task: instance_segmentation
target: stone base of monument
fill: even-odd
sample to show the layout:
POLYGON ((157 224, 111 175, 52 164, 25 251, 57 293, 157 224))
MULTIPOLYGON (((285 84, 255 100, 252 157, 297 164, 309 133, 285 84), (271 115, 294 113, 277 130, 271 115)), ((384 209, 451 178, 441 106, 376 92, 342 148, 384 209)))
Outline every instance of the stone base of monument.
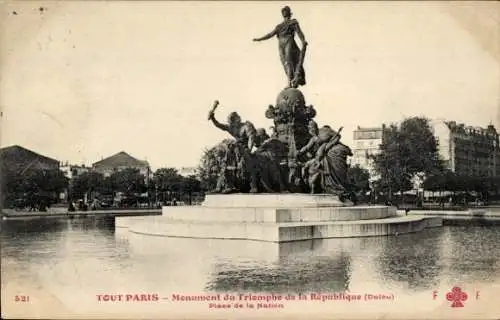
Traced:
POLYGON ((283 242, 318 239, 394 235, 421 231, 426 228, 442 226, 442 219, 422 216, 399 216, 395 207, 382 206, 349 206, 339 200, 336 196, 328 195, 286 194, 231 194, 227 195, 207 195, 204 203, 200 206, 191 206, 163 207, 161 216, 142 217, 131 220, 117 219, 116 227, 128 227, 129 231, 140 234, 159 236, 211 239, 239 239, 275 242, 283 242))

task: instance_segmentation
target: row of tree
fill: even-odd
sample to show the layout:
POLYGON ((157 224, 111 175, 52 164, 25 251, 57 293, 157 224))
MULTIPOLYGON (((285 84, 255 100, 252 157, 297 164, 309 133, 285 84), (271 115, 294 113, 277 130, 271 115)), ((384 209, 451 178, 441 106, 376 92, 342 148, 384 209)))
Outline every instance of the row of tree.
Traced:
POLYGON ((453 172, 449 171, 441 174, 433 175, 427 178, 423 183, 423 189, 431 191, 441 191, 464 192, 470 191, 483 192, 490 192, 494 193, 497 192, 500 185, 500 177, 497 176, 493 177, 479 177, 458 175, 453 172))
POLYGON ((127 195, 140 194, 148 191, 144 175, 140 174, 139 170, 130 168, 112 173, 110 176, 106 177, 102 174, 98 172, 92 171, 85 172, 72 179, 69 195, 71 199, 78 199, 82 198, 86 195, 91 195, 95 194, 104 195, 112 195, 118 191, 127 195))
POLYGON ((91 195, 97 194, 102 195, 114 195, 119 192, 126 197, 134 197, 138 195, 145 194, 149 202, 172 200, 168 198, 180 200, 187 196, 187 202, 191 202, 191 196, 195 193, 201 192, 200 181, 196 176, 191 176, 185 177, 179 174, 177 170, 173 168, 161 168, 155 171, 152 178, 146 177, 137 169, 132 168, 128 168, 123 170, 117 171, 106 177, 100 173, 92 171, 86 172, 78 176, 72 181, 70 194, 73 199, 82 198, 84 194, 91 195))
POLYGON ((85 198, 89 200, 103 196, 114 196, 119 192, 125 197, 136 197, 140 195, 146 196, 148 202, 163 201, 175 198, 179 201, 184 200, 191 202, 192 195, 202 191, 200 180, 195 176, 182 177, 175 168, 162 168, 155 171, 151 180, 141 174, 138 169, 129 168, 115 172, 106 177, 100 173, 93 171, 84 172, 69 181, 62 171, 56 169, 46 170, 34 168, 18 172, 3 166, 1 173, 1 186, 2 204, 6 207, 29 207, 37 210, 42 204, 46 206, 58 201, 61 193, 68 191, 69 200, 74 201, 85 198))
POLYGON ((1 188, 0 192, 2 197, 2 203, 4 206, 25 207, 29 207, 33 209, 38 209, 42 206, 45 207, 57 201, 60 192, 66 189, 68 185, 68 180, 60 170, 54 169, 42 169, 30 168, 26 170, 17 171, 15 168, 10 168, 6 166, 2 166, 1 171, 1 188))

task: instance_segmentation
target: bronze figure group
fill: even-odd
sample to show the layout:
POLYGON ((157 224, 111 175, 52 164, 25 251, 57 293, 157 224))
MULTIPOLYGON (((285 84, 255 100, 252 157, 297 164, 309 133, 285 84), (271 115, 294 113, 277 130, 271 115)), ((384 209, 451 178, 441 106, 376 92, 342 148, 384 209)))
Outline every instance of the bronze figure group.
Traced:
POLYGON ((275 105, 270 105, 265 112, 265 117, 274 121, 269 135, 264 128, 257 129, 251 122, 242 120, 238 113, 231 112, 226 123, 221 123, 214 117, 219 101, 215 102, 207 118, 218 128, 229 133, 233 139, 223 141, 218 146, 218 181, 214 193, 262 193, 302 192, 335 194, 342 198, 348 194, 347 171, 347 157, 352 155, 351 149, 340 142, 342 127, 337 131, 326 125, 320 128, 314 120, 316 113, 315 107, 306 105, 305 97, 296 87, 305 85, 305 73, 303 65, 307 43, 297 20, 291 18, 291 11, 289 7, 283 7, 282 12, 284 20, 271 32, 253 41, 265 40, 278 36, 280 57, 287 77, 287 87, 279 93, 275 105), (297 45, 294 38, 296 33, 302 41, 302 51, 297 45))

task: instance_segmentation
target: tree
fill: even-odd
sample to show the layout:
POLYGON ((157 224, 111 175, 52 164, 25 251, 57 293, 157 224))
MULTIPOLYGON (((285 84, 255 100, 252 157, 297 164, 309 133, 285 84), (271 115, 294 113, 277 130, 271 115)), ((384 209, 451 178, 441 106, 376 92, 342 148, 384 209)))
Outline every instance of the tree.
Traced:
POLYGON ((162 191, 166 191, 179 192, 182 186, 183 178, 178 172, 176 168, 161 168, 157 169, 153 175, 153 180, 158 190, 162 191))
MULTIPOLYGON (((192 194, 201 191, 201 183, 199 179, 195 175, 191 175, 187 177, 184 177, 178 173, 178 171, 174 168, 161 168, 156 170, 153 176, 153 183, 157 191, 161 192, 161 194, 167 193, 172 194, 177 198, 182 199, 184 195, 187 195, 187 200, 189 204, 191 204, 192 198, 192 194)), ((161 198, 165 199, 167 197, 163 196, 161 198)))
POLYGON ((198 168, 198 175, 201 182, 201 188, 206 191, 210 191, 215 189, 216 187, 219 174, 222 167, 222 162, 225 152, 222 146, 231 140, 226 139, 219 144, 209 149, 205 149, 203 156, 201 157, 200 164, 198 168))
POLYGON ((433 133, 428 119, 421 117, 412 117, 403 121, 400 128, 400 134, 401 144, 405 146, 406 152, 405 156, 408 156, 407 163, 408 172, 413 176, 417 174, 421 174, 428 175, 438 173, 444 171, 444 167, 443 162, 440 158, 438 150, 438 143, 433 133))
POLYGON ((393 125, 385 129, 383 133, 383 141, 380 147, 381 152, 372 156, 375 169, 380 177, 379 181, 377 181, 377 189, 389 195, 389 199, 391 199, 394 192, 398 190, 402 192, 411 189, 411 176, 407 173, 408 159, 408 146, 402 145, 402 135, 397 126, 393 125))
POLYGON ((178 173, 177 169, 173 168, 159 168, 154 172, 153 177, 153 182, 155 186, 156 191, 160 193, 160 199, 164 201, 167 200, 167 196, 164 194, 169 194, 171 195, 176 193, 180 193, 182 188, 183 177, 178 173))
POLYGON ((459 191, 459 177, 453 172, 449 170, 445 170, 444 172, 439 173, 435 173, 431 175, 427 176, 422 185, 425 190, 434 191, 453 191, 451 192, 459 191))
POLYGON ((438 152, 438 145, 430 127, 428 119, 419 117, 412 117, 404 120, 400 126, 392 125, 385 129, 383 135, 383 141, 380 146, 381 152, 373 156, 375 168, 381 178, 378 184, 381 188, 387 190, 391 199, 394 191, 398 191, 402 193, 413 188, 412 180, 417 176, 424 177, 442 172, 444 167, 438 152))
POLYGON ((30 169, 20 172, 3 166, 2 171, 2 186, 3 200, 7 205, 12 204, 17 199, 21 199, 23 202, 28 203, 32 206, 39 205, 43 202, 46 203, 56 201, 59 193, 66 189, 68 185, 68 181, 63 172, 57 169, 30 169))
POLYGON ((95 192, 104 193, 112 193, 112 188, 101 173, 92 171, 88 172, 84 172, 73 179, 71 189, 71 198, 80 198, 89 193, 91 194, 95 192))
POLYGON ((198 177, 194 175, 191 175, 183 179, 183 188, 185 193, 187 193, 188 197, 188 204, 190 205, 192 202, 192 194, 201 191, 201 182, 198 178, 198 177))
POLYGON ((136 194, 145 192, 147 189, 145 181, 145 177, 140 173, 139 169, 131 168, 126 168, 119 171, 113 172, 109 178, 110 179, 110 183, 114 191, 122 192, 128 196, 136 194))
POLYGON ((487 178, 487 183, 486 183, 488 191, 489 191, 494 198, 497 196, 498 196, 498 192, 500 187, 500 177, 498 176, 495 176, 487 178))
POLYGON ((40 170, 30 171, 28 178, 30 180, 32 179, 37 187, 39 192, 43 191, 55 194, 58 194, 67 188, 68 184, 68 179, 63 172, 57 169, 53 169, 49 170, 40 170))
POLYGON ((365 169, 360 167, 359 165, 352 166, 354 167, 349 167, 348 171, 348 175, 349 183, 353 189, 354 192, 358 193, 362 193, 363 195, 370 190, 370 176, 369 171, 365 169))
POLYGON ((23 194, 23 184, 21 175, 16 173, 13 169, 2 164, 1 169, 1 180, 0 178, 1 186, 1 190, 2 202, 3 206, 8 206, 13 203, 13 202, 18 196, 23 194))

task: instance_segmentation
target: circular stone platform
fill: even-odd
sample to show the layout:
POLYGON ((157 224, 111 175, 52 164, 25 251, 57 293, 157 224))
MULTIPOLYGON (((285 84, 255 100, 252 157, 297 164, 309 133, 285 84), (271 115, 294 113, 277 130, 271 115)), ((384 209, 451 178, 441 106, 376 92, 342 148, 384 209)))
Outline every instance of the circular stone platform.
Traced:
POLYGON ((173 237, 257 240, 271 242, 283 242, 331 238, 378 236, 417 232, 429 227, 437 227, 442 225, 442 219, 419 216, 398 216, 395 207, 381 206, 347 206, 331 195, 287 194, 233 194, 229 195, 208 195, 202 206, 189 206, 163 207, 161 216, 134 218, 117 218, 116 227, 127 227, 131 233, 158 236, 173 237))
POLYGON ((131 233, 153 236, 210 239, 245 240, 252 240, 277 243, 318 239, 396 235, 422 231, 426 228, 438 227, 442 226, 442 219, 419 216, 407 216, 382 219, 351 221, 277 223, 246 223, 206 221, 200 222, 175 221, 159 216, 136 218, 117 218, 116 227, 121 228, 127 228, 131 233))
POLYGON ((352 206, 351 201, 343 202, 339 200, 339 197, 329 194, 310 194, 288 193, 284 193, 282 194, 216 194, 206 195, 205 200, 202 205, 203 207, 226 208, 249 208, 308 208, 331 207, 337 207, 352 206))
POLYGON ((244 223, 248 222, 257 223, 272 222, 276 223, 293 222, 316 222, 339 221, 346 221, 380 219, 394 217, 398 214, 396 208, 384 206, 362 206, 340 207, 294 207, 271 208, 259 207, 211 207, 203 206, 199 207, 187 206, 183 206, 173 207, 169 206, 162 209, 162 217, 169 220, 192 222, 208 222, 212 221, 223 222, 240 222, 244 223))

